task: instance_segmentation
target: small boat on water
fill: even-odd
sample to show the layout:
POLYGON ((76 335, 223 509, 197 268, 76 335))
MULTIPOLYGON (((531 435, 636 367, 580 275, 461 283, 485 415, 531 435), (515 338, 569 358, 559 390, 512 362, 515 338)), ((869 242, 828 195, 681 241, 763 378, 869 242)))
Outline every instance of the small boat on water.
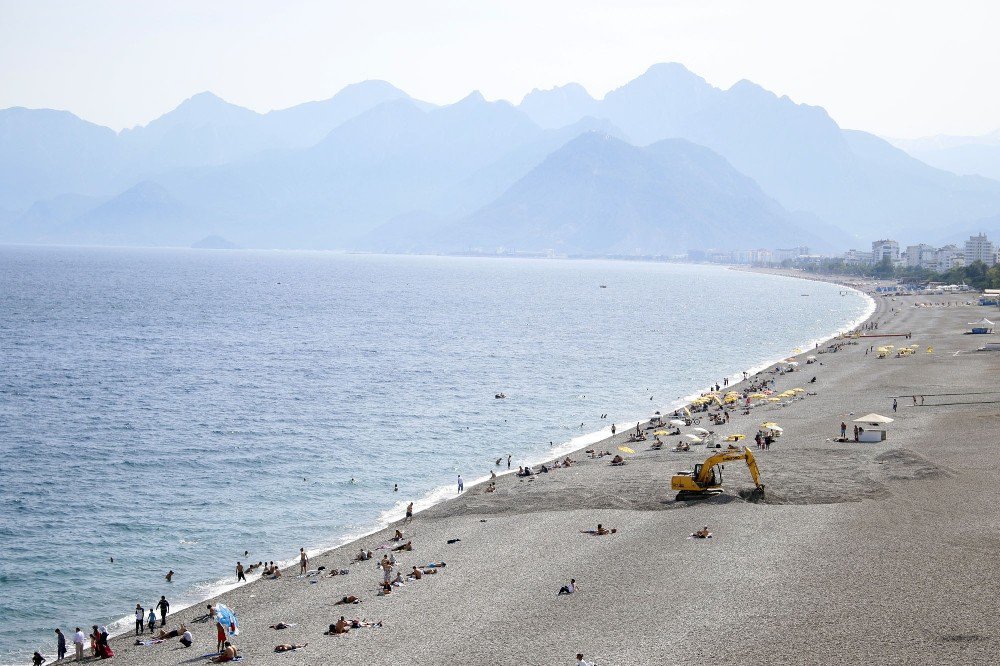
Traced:
POLYGON ((600 288, 605 289, 607 288, 607 285, 603 284, 602 285, 601 283, 600 288))
POLYGON ((501 393, 503 392, 495 394, 495 399, 505 399, 506 397, 505 393, 501 393))

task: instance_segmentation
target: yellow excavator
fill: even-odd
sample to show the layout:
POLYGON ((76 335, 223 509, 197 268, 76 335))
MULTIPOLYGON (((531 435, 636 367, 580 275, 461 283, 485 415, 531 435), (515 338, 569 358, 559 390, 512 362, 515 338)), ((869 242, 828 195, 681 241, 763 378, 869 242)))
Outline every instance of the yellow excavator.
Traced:
POLYGON ((671 482, 672 490, 679 491, 675 499, 680 500, 699 499, 723 493, 722 482, 722 471, 724 467, 724 463, 742 460, 746 462, 756 487, 753 493, 753 498, 763 498, 764 486, 761 482, 758 468, 754 456, 747 447, 739 448, 731 446, 729 448, 714 454, 707 458, 704 463, 695 464, 693 471, 682 471, 673 476, 671 482))

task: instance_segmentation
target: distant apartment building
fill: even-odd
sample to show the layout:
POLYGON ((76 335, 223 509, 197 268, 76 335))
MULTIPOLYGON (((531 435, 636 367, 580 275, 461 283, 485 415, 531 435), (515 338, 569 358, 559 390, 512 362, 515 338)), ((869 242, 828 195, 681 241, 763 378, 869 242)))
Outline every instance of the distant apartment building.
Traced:
POLYGON ((773 259, 775 263, 780 263, 786 260, 795 260, 802 256, 809 254, 809 248, 806 246, 799 246, 799 247, 780 249, 775 249, 773 252, 773 259))
POLYGON ((900 260, 900 251, 899 242, 892 240, 885 239, 872 242, 872 261, 877 264, 888 257, 891 262, 895 264, 900 260))
POLYGON ((847 265, 869 265, 873 263, 873 254, 870 252, 866 252, 852 249, 844 254, 844 263, 847 265))
POLYGON ((988 266, 993 266, 996 262, 995 250, 993 243, 988 239, 986 235, 981 233, 975 236, 971 236, 965 243, 964 255, 965 265, 970 265, 976 261, 981 261, 988 266))
POLYGON ((965 254, 963 249, 956 245, 952 244, 938 249, 935 255, 935 265, 934 267, 937 272, 945 272, 953 268, 960 267, 965 265, 965 254))
POLYGON ((910 245, 906 249, 906 266, 913 268, 923 268, 932 269, 936 268, 937 260, 937 250, 932 246, 926 244, 910 245))

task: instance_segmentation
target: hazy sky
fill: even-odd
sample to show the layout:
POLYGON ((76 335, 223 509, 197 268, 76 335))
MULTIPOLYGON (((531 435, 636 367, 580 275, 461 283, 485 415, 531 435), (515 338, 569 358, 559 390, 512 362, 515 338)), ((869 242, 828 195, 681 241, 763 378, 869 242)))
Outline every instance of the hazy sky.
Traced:
POLYGON ((328 2, 236 0, 0 0, 0 106, 58 107, 116 129, 147 122, 198 91, 210 90, 234 103, 262 111, 328 97, 347 84, 369 78, 386 79, 418 98, 445 104, 479 88, 487 97, 517 100, 533 88, 578 81, 597 97, 633 78, 655 62, 678 61, 721 88, 745 77, 794 100, 824 106, 841 125, 904 138, 939 133, 980 134, 1000 128, 1000 91, 994 80, 1000 69, 1000 49, 996 36, 1000 7, 996 0, 945 2, 857 0, 698 0, 676 1, 548 0, 328 2))

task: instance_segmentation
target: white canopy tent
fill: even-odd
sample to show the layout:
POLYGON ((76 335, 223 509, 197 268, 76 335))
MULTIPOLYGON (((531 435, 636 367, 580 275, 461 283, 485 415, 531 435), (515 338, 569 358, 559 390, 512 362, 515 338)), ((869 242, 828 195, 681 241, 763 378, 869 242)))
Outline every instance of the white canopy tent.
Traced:
POLYGON ((887 440, 887 434, 885 428, 887 424, 892 423, 894 419, 874 413, 870 413, 866 415, 858 418, 853 421, 869 428, 864 428, 859 438, 859 442, 880 442, 887 440))

